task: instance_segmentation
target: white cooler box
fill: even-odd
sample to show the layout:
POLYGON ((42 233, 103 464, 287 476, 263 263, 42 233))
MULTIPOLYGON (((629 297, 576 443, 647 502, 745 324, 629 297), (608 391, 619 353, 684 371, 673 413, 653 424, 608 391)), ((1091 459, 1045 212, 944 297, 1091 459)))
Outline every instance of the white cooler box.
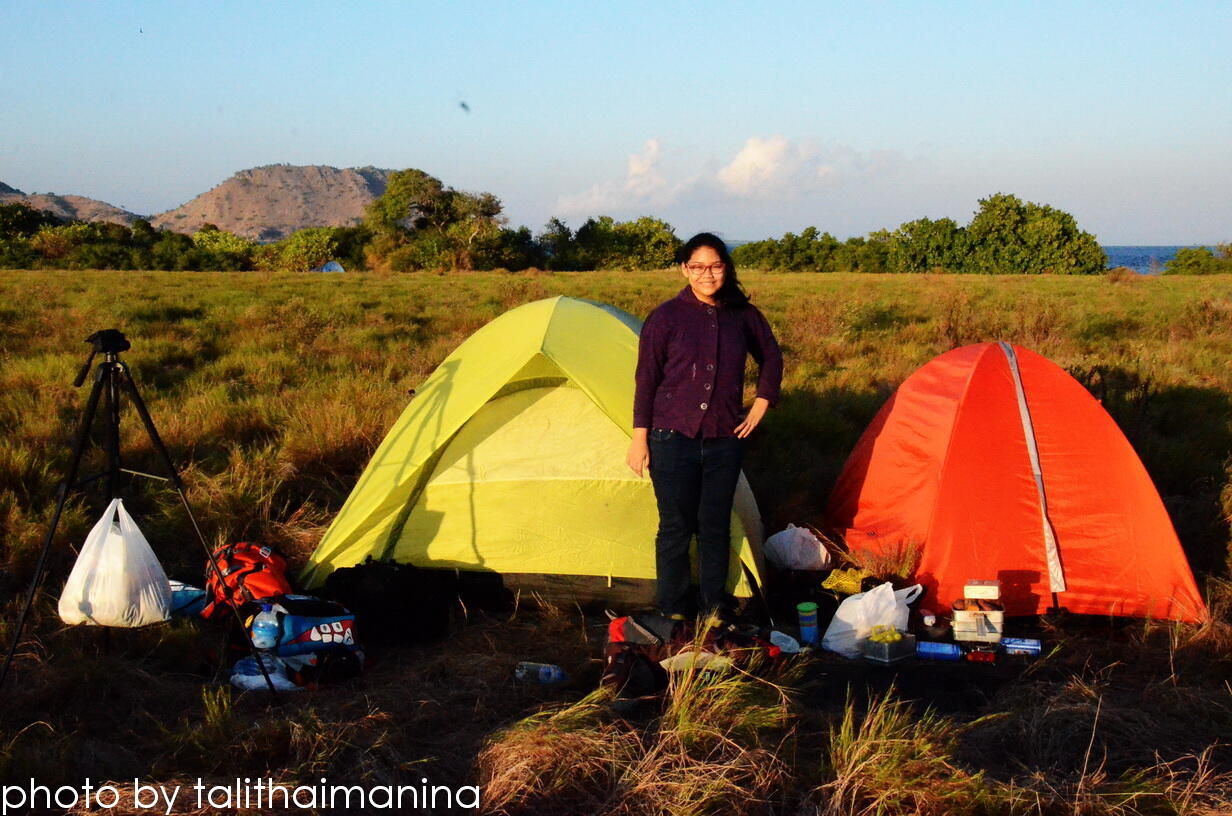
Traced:
POLYGON ((953 610, 952 627, 953 636, 956 641, 961 641, 991 643, 999 643, 1002 639, 1004 623, 1004 611, 960 610, 953 610))
POLYGON ((952 629, 954 640, 959 641, 989 643, 1000 643, 1003 634, 1004 612, 1000 601, 1000 580, 968 580, 964 587, 964 598, 954 602, 952 614, 952 629))

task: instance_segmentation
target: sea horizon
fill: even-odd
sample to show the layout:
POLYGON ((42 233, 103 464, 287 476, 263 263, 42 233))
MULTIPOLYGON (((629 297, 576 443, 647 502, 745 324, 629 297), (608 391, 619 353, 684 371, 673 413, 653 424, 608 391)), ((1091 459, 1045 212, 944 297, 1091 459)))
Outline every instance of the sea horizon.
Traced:
POLYGON ((1163 271, 1165 265, 1174 258, 1179 249, 1205 247, 1214 251, 1215 247, 1204 245, 1100 245, 1108 257, 1107 269, 1126 267, 1140 274, 1157 274, 1163 271))

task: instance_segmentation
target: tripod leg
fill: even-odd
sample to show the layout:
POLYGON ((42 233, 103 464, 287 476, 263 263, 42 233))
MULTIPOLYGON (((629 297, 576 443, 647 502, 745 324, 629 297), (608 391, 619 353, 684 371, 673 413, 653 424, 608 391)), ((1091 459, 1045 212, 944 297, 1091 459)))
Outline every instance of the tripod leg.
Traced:
MULTIPOLYGON (((121 361, 118 365, 123 369, 122 383, 142 421, 153 446, 162 460, 197 537, 207 557, 209 571, 222 577, 223 572, 212 550, 206 541, 189 503, 183 482, 161 438, 126 364, 121 361)), ((227 595, 227 605, 232 611, 236 621, 248 644, 251 652, 272 695, 277 698, 277 692, 258 650, 254 645, 233 598, 227 595)))
POLYGON ((0 688, 2 688, 12 663, 44 572, 47 555, 54 539, 69 492, 75 484, 80 463, 83 455, 106 378, 106 368, 100 365, 90 393, 77 438, 74 445, 68 471, 58 490, 56 506, 36 564, 24 606, 19 616, 3 666, 0 670, 0 688))
POLYGON ((119 391, 117 380, 120 375, 118 364, 110 359, 103 365, 109 370, 106 380, 105 405, 107 412, 106 462, 107 466, 107 498, 112 499, 119 497, 119 481, 121 464, 120 453, 120 412, 119 391))

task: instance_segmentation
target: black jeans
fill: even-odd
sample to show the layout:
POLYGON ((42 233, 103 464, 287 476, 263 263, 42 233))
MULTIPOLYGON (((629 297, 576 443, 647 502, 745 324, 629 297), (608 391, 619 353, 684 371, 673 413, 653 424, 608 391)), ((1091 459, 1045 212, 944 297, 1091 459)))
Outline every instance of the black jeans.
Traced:
POLYGON ((691 575, 689 547, 694 534, 698 540, 700 610, 706 612, 722 608, 730 559, 732 506, 743 455, 743 441, 735 437, 715 438, 691 438, 675 431, 655 429, 649 432, 650 470, 659 512, 659 525, 656 538, 657 604, 663 614, 689 614, 691 575))

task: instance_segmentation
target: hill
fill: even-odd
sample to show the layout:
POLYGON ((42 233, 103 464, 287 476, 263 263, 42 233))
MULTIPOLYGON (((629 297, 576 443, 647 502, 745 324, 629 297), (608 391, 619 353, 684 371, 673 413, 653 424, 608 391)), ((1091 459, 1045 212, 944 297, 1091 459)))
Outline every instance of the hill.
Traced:
POLYGON ((277 164, 242 170, 212 189, 179 207, 156 216, 152 220, 154 227, 193 233, 206 223, 254 240, 271 241, 280 239, 299 229, 315 226, 344 226, 358 223, 362 219, 365 206, 384 191, 390 171, 371 167, 342 169, 320 165, 298 166, 277 164))
POLYGON ((20 203, 38 210, 46 210, 59 217, 69 220, 94 221, 105 221, 130 225, 142 216, 99 200, 75 195, 59 195, 51 193, 27 194, 6 184, 0 183, 0 204, 20 203))

